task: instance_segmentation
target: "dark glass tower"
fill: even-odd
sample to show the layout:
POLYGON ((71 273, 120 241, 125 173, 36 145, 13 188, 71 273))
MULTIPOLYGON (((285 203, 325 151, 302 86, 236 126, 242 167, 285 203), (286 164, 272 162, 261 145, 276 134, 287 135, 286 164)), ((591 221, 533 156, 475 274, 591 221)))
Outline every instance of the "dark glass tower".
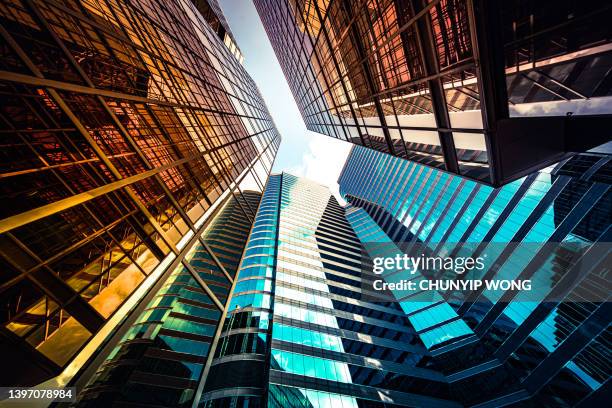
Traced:
POLYGON ((530 1, 450 0, 340 0, 322 1, 254 0, 255 4, 306 124, 310 130, 497 186, 502 185, 567 157, 567 152, 582 151, 609 139, 612 50, 609 1, 576 2, 551 0, 530 1))
POLYGON ((355 212, 361 214, 361 224, 352 223, 362 242, 396 242, 405 251, 416 244, 433 256, 442 256, 462 244, 463 256, 487 254, 492 257, 484 274, 485 278, 531 279, 547 288, 536 301, 525 292, 510 290, 493 293, 481 291, 447 291, 433 304, 410 302, 410 296, 399 300, 411 307, 408 318, 428 351, 419 365, 442 373, 448 382, 450 398, 466 406, 515 406, 586 407, 604 405, 609 393, 610 364, 609 327, 612 320, 609 298, 609 270, 612 253, 612 158, 611 154, 585 153, 496 189, 444 172, 356 146, 351 152, 339 180, 341 192, 355 212))
MULTIPOLYGON (((212 213, 233 196, 247 216, 253 217, 257 206, 245 191, 262 191, 281 140, 256 86, 241 64, 241 58, 216 2, 180 0, 171 2, 128 0, 75 1, 0 0, 0 263, 2 269, 0 285, 0 357, 4 364, 2 386, 64 385, 70 381, 125 316, 129 315, 173 262, 205 253, 192 239, 200 236, 212 213)), ((195 373, 205 356, 204 345, 200 357, 173 365, 176 370, 195 373)), ((231 285, 227 281, 220 285, 208 283, 220 302, 231 285)), ((164 339, 146 334, 156 341, 178 342, 171 336, 164 339)), ((210 323, 220 317, 211 312, 210 323)))

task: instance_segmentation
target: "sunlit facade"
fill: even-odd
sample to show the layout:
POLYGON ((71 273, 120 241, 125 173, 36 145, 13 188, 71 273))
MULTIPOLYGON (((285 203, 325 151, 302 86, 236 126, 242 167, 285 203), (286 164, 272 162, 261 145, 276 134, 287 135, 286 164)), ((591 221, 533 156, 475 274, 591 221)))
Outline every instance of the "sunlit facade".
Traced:
POLYGON ((241 64, 241 58, 216 2, 190 1, 74 1, 10 0, 0 2, 0 187, 1 339, 0 356, 7 369, 1 385, 66 385, 124 317, 137 307, 141 299, 173 262, 201 252, 192 241, 201 235, 212 213, 233 196, 252 218, 257 208, 243 192, 263 190, 281 139, 256 86, 241 64))
POLYGON ((495 2, 484 0, 365 0, 253 0, 308 129, 340 139, 496 186, 502 185, 567 157, 568 152, 583 151, 607 140, 612 111, 610 107, 612 50, 611 12, 607 1, 574 2, 551 0, 529 1, 518 0, 495 2))
POLYGON ((528 292, 513 290, 494 292, 446 291, 432 303, 411 301, 413 294, 398 299, 428 352, 416 366, 443 373, 451 399, 463 405, 542 407, 603 406, 609 393, 610 365, 609 327, 612 320, 608 292, 612 234, 612 155, 604 153, 585 153, 496 189, 461 177, 360 147, 354 147, 339 178, 341 195, 348 201, 351 224, 362 242, 393 242, 406 251, 416 245, 431 256, 461 252, 462 256, 485 254, 491 258, 482 278, 529 279, 546 289, 539 300, 533 300, 528 292))
POLYGON ((228 199, 181 262, 165 277, 160 280, 160 287, 152 292, 152 299, 142 302, 142 309, 133 314, 134 323, 125 327, 125 333, 108 354, 101 352, 99 357, 105 359, 101 364, 93 363, 94 375, 86 382, 84 377, 78 382, 86 387, 79 387, 79 407, 95 407, 125 404, 163 405, 169 407, 190 406, 208 362, 213 358, 209 354, 231 290, 243 250, 261 197, 261 193, 247 190, 228 199))

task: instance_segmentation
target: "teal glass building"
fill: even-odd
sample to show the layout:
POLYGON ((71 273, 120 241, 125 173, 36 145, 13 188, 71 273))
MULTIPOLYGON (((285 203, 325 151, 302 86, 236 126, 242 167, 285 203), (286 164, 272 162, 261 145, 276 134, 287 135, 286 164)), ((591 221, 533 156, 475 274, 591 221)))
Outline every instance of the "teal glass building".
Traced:
POLYGON ((349 203, 353 226, 362 242, 393 242, 405 250, 417 244, 430 254, 441 256, 457 243, 467 243, 472 255, 486 253, 494 255, 484 278, 549 279, 550 288, 539 301, 529 300, 523 292, 509 290, 496 293, 449 291, 433 302, 410 302, 410 296, 398 300, 427 350, 417 366, 443 373, 451 399, 465 406, 516 406, 585 407, 604 405, 609 392, 610 364, 609 328, 612 315, 609 300, 610 243, 612 239, 612 166, 609 153, 580 154, 497 189, 415 163, 405 161, 360 147, 354 147, 339 178, 340 192, 349 203))
MULTIPOLYGON (((182 260, 170 270, 139 308, 133 312, 118 339, 105 358, 101 359, 105 354, 103 350, 100 354, 101 361, 92 363, 93 374, 86 384, 75 384, 79 390, 78 407, 123 406, 175 406, 186 407, 192 404, 199 383, 211 358, 210 351, 231 290, 240 260, 261 195, 260 191, 247 191, 230 196, 182 260)), ((80 377, 82 382, 87 377, 86 373, 80 377)))
POLYGON ((284 173, 271 177, 264 193, 237 277, 237 281, 225 322, 200 402, 202 407, 259 406, 282 407, 351 407, 406 406, 451 407, 460 405, 450 399, 449 389, 443 373, 416 365, 428 352, 398 303, 371 303, 362 301, 361 243, 349 220, 350 216, 326 187, 284 173))
POLYGON ((270 176, 262 194, 250 193, 226 205, 199 242, 141 310, 107 358, 99 364, 77 406, 99 406, 103 404, 193 407, 330 407, 337 408, 454 407, 589 407, 606 405, 610 373, 608 281, 611 201, 609 154, 581 154, 555 166, 498 189, 357 146, 351 152, 339 180, 342 205, 327 187, 284 173, 270 176), (556 284, 541 303, 523 299, 521 293, 506 291, 493 297, 485 292, 440 291, 428 302, 411 299, 377 300, 365 295, 372 278, 367 272, 375 255, 370 243, 382 243, 400 250, 419 244, 433 254, 448 250, 448 242, 471 242, 473 250, 496 254, 495 268, 486 272, 526 277, 553 276, 556 284), (517 253, 508 242, 530 241, 533 254, 517 253), (543 242, 563 242, 569 245, 550 250, 543 242), (577 243, 583 252, 570 253, 577 243))

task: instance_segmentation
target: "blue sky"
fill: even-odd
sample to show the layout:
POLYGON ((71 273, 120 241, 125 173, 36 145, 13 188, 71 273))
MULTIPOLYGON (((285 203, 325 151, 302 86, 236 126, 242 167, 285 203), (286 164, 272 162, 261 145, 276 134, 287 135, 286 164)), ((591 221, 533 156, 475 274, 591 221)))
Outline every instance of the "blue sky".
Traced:
POLYGON ((251 0, 219 0, 228 23, 245 58, 244 66, 257 84, 263 96, 275 123, 282 137, 282 142, 273 168, 274 172, 286 171, 298 176, 305 177, 330 187, 332 191, 337 192, 337 179, 351 146, 350 144, 307 130, 274 52, 251 0))

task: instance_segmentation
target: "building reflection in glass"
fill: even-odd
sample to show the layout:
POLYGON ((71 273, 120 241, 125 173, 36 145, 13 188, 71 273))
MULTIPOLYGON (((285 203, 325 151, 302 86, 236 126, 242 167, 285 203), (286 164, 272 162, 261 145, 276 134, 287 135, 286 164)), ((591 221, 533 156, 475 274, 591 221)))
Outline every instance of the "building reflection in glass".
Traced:
POLYGON ((583 151, 608 140, 599 134, 609 127, 610 65, 612 61, 609 21, 611 14, 606 1, 579 3, 551 1, 505 1, 499 4, 478 0, 367 0, 363 1, 281 0, 256 0, 255 4, 306 124, 310 130, 497 186, 502 185, 563 158, 571 151, 583 151), (604 115, 597 118, 575 118, 568 124, 567 115, 604 115), (586 136, 579 130, 587 125, 598 129, 586 136))
POLYGON ((187 255, 181 265, 177 266, 102 364, 97 368, 96 373, 79 396, 79 406, 97 406, 123 403, 156 404, 162 403, 167 406, 190 406, 207 361, 216 330, 222 315, 251 225, 253 213, 245 209, 258 207, 261 193, 246 190, 241 194, 236 194, 227 201, 202 234, 201 239, 187 255))
POLYGON ((442 372, 448 378, 452 397, 467 406, 501 398, 522 405, 587 406, 605 398, 610 369, 603 366, 610 352, 605 340, 610 321, 608 294, 604 288, 610 253, 612 196, 609 153, 585 153, 496 189, 415 163, 411 163, 360 147, 354 147, 339 180, 340 191, 353 208, 349 220, 363 242, 395 242, 405 250, 415 246, 433 256, 460 250, 463 257, 485 253, 492 258, 483 278, 531 279, 540 290, 546 289, 542 300, 535 302, 528 292, 510 291, 486 292, 452 291, 444 292, 434 305, 402 299, 402 306, 409 315, 408 319, 431 354, 418 365, 442 372))
POLYGON ((187 235, 195 233, 212 210, 244 174, 264 185, 280 140, 257 88, 242 66, 240 54, 229 33, 200 14, 203 6, 186 0, 169 3, 142 1, 60 1, 17 0, 0 3, 0 131, 2 135, 0 182, 0 260, 3 272, 1 281, 3 358, 19 363, 5 384, 33 385, 61 372, 159 265, 170 257, 179 255, 187 235))

